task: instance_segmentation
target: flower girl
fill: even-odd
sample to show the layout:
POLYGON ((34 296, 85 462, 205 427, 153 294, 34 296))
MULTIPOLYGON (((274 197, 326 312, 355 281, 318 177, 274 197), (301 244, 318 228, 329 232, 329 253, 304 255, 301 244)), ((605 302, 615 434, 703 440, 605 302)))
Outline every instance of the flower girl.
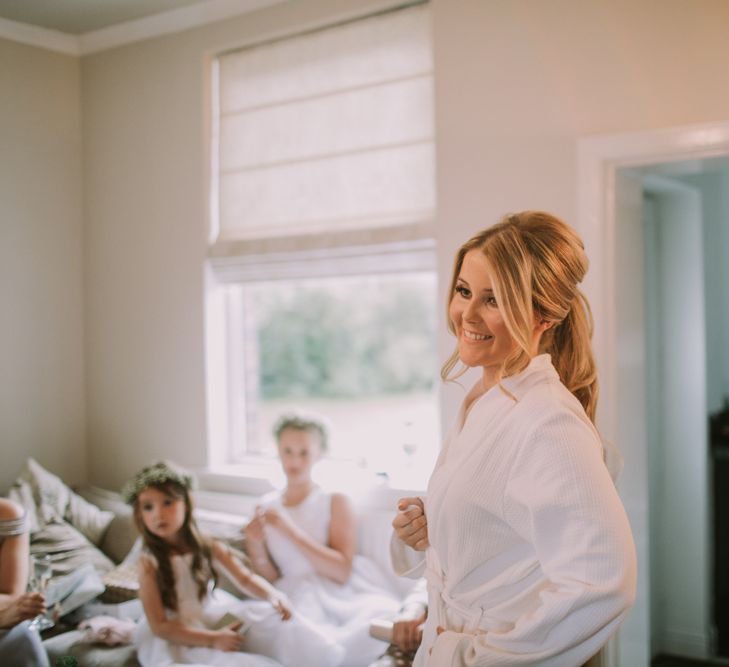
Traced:
POLYGON ((342 657, 338 647, 299 615, 294 613, 285 595, 260 576, 253 573, 221 542, 201 534, 192 515, 191 477, 166 463, 158 463, 142 470, 126 484, 123 493, 126 501, 133 506, 136 525, 142 535, 144 547, 139 562, 140 597, 145 614, 135 636, 139 663, 144 667, 169 667, 180 664, 200 664, 225 667, 278 667, 282 664, 300 667, 335 667, 342 657), (215 587, 217 575, 222 569, 241 591, 257 599, 241 600, 215 587), (311 647, 303 654, 291 650, 300 645, 311 647))

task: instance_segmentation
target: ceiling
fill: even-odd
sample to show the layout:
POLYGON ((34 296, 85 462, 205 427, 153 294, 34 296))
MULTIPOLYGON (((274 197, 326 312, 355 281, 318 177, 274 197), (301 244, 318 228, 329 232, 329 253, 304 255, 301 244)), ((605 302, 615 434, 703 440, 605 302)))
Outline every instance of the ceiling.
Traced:
POLYGON ((147 17, 156 14, 185 7, 207 4, 215 0, 0 0, 0 18, 58 31, 73 35, 80 35, 128 21, 147 17))

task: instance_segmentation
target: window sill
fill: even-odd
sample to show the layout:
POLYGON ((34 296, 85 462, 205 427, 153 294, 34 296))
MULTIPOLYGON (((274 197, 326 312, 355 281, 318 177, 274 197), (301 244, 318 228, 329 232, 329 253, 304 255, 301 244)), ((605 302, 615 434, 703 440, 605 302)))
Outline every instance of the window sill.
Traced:
MULTIPOLYGON (((322 461, 314 471, 314 479, 327 490, 344 492, 351 497, 357 506, 389 511, 395 508, 399 498, 407 496, 424 496, 426 484, 408 479, 407 473, 395 474, 389 479, 341 462, 322 461)), ((201 494, 207 498, 213 494, 220 495, 221 502, 232 502, 242 511, 249 512, 259 497, 275 489, 284 487, 284 480, 278 462, 252 458, 243 463, 228 464, 195 470, 201 494)), ((211 502, 205 502, 206 506, 212 509, 211 502)))

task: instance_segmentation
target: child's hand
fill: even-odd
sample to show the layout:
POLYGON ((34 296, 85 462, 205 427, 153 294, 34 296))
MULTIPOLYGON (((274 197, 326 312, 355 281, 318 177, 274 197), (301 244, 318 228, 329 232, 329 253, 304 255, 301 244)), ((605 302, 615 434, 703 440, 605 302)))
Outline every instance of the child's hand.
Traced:
POLYGON ((212 648, 226 652, 238 651, 242 648, 244 639, 242 635, 238 632, 242 626, 242 622, 235 622, 216 632, 212 643, 212 648))
POLYGON ((270 596, 268 601, 281 616, 283 620, 289 620, 291 617, 293 612, 290 601, 288 599, 284 594, 279 592, 270 596))

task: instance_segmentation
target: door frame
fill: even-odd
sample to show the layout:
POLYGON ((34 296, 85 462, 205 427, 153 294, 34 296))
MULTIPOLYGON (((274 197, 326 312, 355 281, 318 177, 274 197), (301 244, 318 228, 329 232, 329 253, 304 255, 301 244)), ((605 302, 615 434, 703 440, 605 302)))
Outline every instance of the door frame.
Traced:
MULTIPOLYGON (((597 419, 601 433, 615 443, 618 430, 618 334, 616 281, 617 261, 616 235, 618 186, 618 170, 622 168, 644 166, 729 155, 729 122, 684 126, 616 134, 587 136, 577 141, 577 227, 583 238, 591 266, 583 286, 590 300, 595 320, 594 347, 598 368, 600 372, 601 396, 597 419)), ((628 496, 640 507, 648 507, 648 479, 640 489, 623 489, 621 495, 628 496)), ((608 646, 605 656, 607 667, 618 667, 617 637, 608 646)), ((647 553, 638 553, 639 569, 648 573, 647 553)), ((631 517, 631 508, 626 502, 626 509, 631 517)), ((637 517, 639 526, 645 517, 637 517)), ((644 599, 641 604, 650 603, 644 599)))

